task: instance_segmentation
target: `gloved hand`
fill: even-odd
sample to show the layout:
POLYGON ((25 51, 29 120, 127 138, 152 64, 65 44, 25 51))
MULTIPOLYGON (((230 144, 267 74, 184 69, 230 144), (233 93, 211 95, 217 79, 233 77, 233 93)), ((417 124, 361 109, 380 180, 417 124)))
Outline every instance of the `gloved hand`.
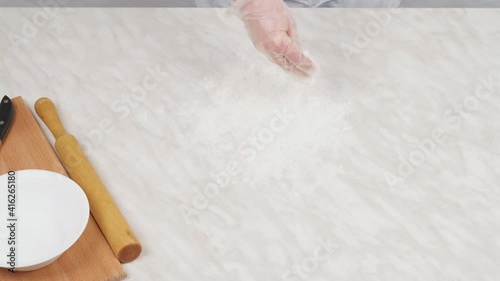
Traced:
POLYGON ((243 21, 245 25, 251 40, 256 48, 263 53, 272 61, 283 68, 283 69, 292 73, 307 77, 312 75, 316 69, 310 58, 305 55, 298 38, 295 22, 291 15, 289 10, 283 0, 235 0, 233 3, 232 11, 243 21))

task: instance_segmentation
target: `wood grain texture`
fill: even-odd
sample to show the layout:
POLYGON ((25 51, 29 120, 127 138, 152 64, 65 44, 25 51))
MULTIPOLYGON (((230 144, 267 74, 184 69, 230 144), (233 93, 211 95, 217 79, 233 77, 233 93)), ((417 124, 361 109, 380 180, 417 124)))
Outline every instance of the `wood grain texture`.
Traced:
MULTIPOLYGON (((0 270, 0 280, 7 281, 102 281, 122 280, 127 276, 121 265, 114 255, 102 234, 93 217, 91 216, 88 225, 80 239, 54 263, 37 271, 11 273, 4 269, 0 270)), ((0 148, 0 174, 4 174, 10 170, 35 169, 41 169, 53 171, 67 176, 65 169, 28 108, 20 96, 13 99, 15 110, 14 119, 9 134, 0 148)))

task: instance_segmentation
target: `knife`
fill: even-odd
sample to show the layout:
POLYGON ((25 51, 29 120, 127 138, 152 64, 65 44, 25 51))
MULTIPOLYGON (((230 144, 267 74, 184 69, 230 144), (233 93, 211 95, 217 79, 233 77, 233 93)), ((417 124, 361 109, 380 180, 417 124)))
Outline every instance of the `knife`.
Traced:
POLYGON ((0 104, 0 147, 3 141, 4 141, 9 129, 13 118, 14 112, 14 107, 11 100, 8 96, 4 96, 1 101, 0 104))

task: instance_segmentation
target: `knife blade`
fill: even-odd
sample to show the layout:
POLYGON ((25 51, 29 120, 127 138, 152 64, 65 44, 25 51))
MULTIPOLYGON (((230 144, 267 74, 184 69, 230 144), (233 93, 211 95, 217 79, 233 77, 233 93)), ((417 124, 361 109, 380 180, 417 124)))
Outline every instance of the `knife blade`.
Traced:
POLYGON ((14 113, 14 107, 11 100, 8 96, 4 96, 1 101, 0 104, 0 146, 5 139, 11 125, 14 113))

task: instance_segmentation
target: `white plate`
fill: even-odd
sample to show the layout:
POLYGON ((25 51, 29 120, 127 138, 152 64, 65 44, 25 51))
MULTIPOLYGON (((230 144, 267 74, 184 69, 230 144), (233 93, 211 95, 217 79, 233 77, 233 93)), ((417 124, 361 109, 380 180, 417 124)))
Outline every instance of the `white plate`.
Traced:
MULTIPOLYGON (((15 216, 17 216, 15 238, 16 249, 15 258, 15 271, 29 271, 41 268, 53 262, 79 239, 89 221, 89 205, 86 195, 78 185, 70 179, 62 175, 53 172, 41 170, 23 170, 15 172, 15 216)), ((10 254, 12 245, 9 245, 11 232, 8 228, 9 224, 13 222, 8 209, 9 190, 8 188, 9 174, 0 175, 0 267, 10 268, 8 255, 10 254)))

